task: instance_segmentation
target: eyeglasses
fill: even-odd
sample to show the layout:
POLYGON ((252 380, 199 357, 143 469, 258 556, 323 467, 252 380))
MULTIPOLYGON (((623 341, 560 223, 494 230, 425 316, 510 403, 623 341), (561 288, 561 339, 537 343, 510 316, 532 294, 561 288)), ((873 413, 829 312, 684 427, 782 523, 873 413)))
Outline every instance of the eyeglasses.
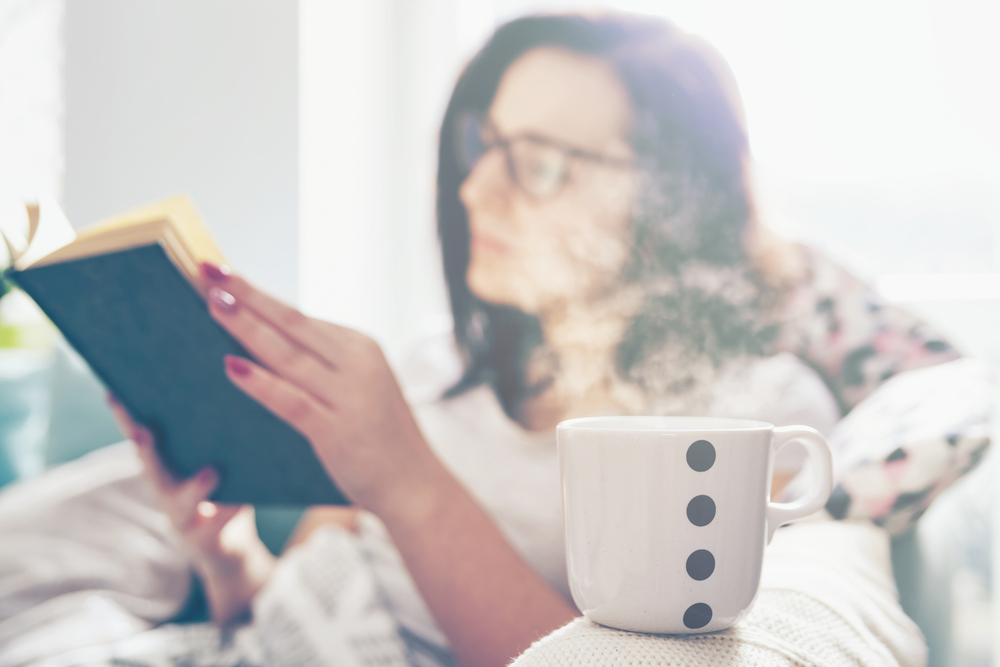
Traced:
POLYGON ((530 134, 524 134, 508 138, 502 137, 488 120, 472 115, 466 115, 459 118, 456 124, 458 157, 468 174, 482 156, 495 147, 503 152, 507 171, 512 183, 532 198, 539 200, 550 198, 557 194, 568 179, 570 161, 576 159, 619 168, 630 168, 636 166, 633 160, 614 158, 574 148, 548 138, 530 134))

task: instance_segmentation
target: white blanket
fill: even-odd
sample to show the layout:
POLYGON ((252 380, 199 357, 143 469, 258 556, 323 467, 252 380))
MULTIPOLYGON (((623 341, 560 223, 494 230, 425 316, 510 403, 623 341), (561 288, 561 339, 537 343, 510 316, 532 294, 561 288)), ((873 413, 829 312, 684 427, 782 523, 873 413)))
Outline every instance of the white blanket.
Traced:
POLYGON ((8 486, 0 496, 0 666, 18 665, 84 646, 107 644, 134 635, 176 614, 188 596, 191 576, 186 556, 165 515, 155 508, 148 485, 141 476, 141 465, 130 443, 103 449, 72 463, 54 469, 37 479, 8 486))
POLYGON ((400 636, 394 619, 381 603, 380 591, 356 540, 349 532, 332 528, 321 530, 305 545, 284 555, 266 587, 254 598, 254 623, 222 632, 211 624, 159 625, 179 613, 190 592, 191 570, 183 549, 166 516, 155 507, 132 443, 124 443, 94 452, 28 483, 12 485, 0 495, 0 667, 39 665, 62 667, 89 665, 145 667, 247 667, 251 665, 325 667, 404 667, 418 661, 400 636))

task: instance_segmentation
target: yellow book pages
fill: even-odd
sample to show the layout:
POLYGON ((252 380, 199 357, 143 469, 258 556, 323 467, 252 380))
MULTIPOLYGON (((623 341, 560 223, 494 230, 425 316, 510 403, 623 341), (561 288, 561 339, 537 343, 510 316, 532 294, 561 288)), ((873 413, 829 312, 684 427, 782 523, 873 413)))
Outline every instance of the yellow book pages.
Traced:
MULTIPOLYGON (((204 295, 205 289, 200 277, 199 264, 206 261, 221 265, 227 262, 201 221, 195 208, 186 196, 181 195, 138 208, 86 227, 67 243, 39 257, 32 249, 42 251, 53 244, 34 249, 34 242, 28 241, 29 249, 17 262, 17 269, 43 266, 158 243, 162 245, 174 264, 182 271, 193 286, 204 295)), ((35 213, 30 225, 34 237, 36 230, 47 228, 47 222, 39 219, 37 208, 29 208, 29 217, 35 213)), ((66 222, 66 228, 72 230, 66 222)))
POLYGON ((164 230, 170 226, 169 221, 161 217, 120 227, 107 234, 80 235, 72 242, 46 255, 29 265, 31 267, 43 266, 80 258, 88 257, 158 242, 164 230))
POLYGON ((20 270, 106 254, 157 243, 163 246, 171 260, 203 296, 206 288, 202 283, 199 266, 203 262, 225 264, 226 260, 201 221, 194 206, 187 197, 180 195, 144 206, 86 227, 76 235, 57 206, 50 204, 45 206, 44 215, 37 205, 28 205, 27 210, 29 233, 27 243, 21 242, 15 231, 1 229, 15 267, 20 270))
MULTIPOLYGON (((134 209, 109 219, 90 225, 79 232, 75 244, 87 239, 102 237, 107 239, 107 245, 104 251, 108 251, 130 247, 129 245, 119 245, 120 231, 147 222, 157 220, 168 220, 192 255, 191 259, 198 263, 208 261, 217 264, 227 263, 223 255, 216 245, 191 201, 183 194, 134 209)), ((78 256, 85 256, 96 253, 92 251, 78 256)), ((97 250, 100 245, 88 246, 97 250)))
POLYGON ((142 223, 135 223, 117 228, 110 234, 99 234, 86 237, 78 237, 76 241, 53 252, 31 265, 33 267, 43 266, 158 243, 162 245, 173 262, 200 292, 205 292, 200 277, 198 256, 179 233, 176 226, 169 219, 156 218, 142 223), (109 245, 109 237, 114 240, 109 245))

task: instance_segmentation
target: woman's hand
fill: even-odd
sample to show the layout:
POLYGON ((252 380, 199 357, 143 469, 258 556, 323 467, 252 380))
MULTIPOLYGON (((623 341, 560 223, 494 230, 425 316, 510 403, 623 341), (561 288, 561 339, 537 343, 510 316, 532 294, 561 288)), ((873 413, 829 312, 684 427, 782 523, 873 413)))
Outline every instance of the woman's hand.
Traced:
POLYGON ((245 615, 253 597, 266 581, 276 561, 257 535, 253 506, 248 505, 231 505, 214 503, 207 500, 219 480, 215 471, 206 467, 188 480, 177 480, 164 467, 156 451, 151 433, 133 420, 124 408, 110 395, 109 403, 120 428, 135 444, 159 503, 189 548, 195 569, 202 578, 213 622, 225 625, 245 615))
POLYGON ((480 505, 435 456, 424 439, 386 361, 377 345, 362 334, 308 317, 262 293, 226 269, 206 264, 201 269, 208 286, 211 313, 260 363, 240 357, 226 357, 227 374, 238 387, 304 434, 329 474, 349 498, 382 519, 421 594, 447 638, 461 665, 505 665, 537 639, 570 621, 577 612, 521 558, 480 505))
POLYGON ((225 360, 228 376, 237 386, 307 437, 329 475, 355 504, 384 518, 400 512, 413 512, 432 503, 443 469, 423 438, 391 370, 377 343, 353 330, 311 318, 255 289, 240 277, 212 265, 203 265, 203 274, 210 287, 209 300, 211 315, 252 353, 260 363, 229 355, 225 360))

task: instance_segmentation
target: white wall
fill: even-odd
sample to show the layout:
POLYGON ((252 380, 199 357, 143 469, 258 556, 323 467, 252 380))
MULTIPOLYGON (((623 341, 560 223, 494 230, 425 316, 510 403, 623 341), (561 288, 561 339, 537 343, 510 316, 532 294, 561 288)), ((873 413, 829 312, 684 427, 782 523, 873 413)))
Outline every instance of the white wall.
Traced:
POLYGON ((364 2, 330 2, 326 0, 300 0, 300 248, 299 281, 302 308, 312 314, 364 330, 378 338, 391 357, 399 357, 430 320, 447 318, 448 313, 434 224, 434 194, 438 129, 450 91, 463 64, 493 30, 494 18, 491 2, 480 0, 371 0, 364 2))
MULTIPOLYGON (((62 31, 63 0, 3 0, 0 4, 0 203, 5 213, 25 199, 44 197, 60 198, 62 193, 63 143, 62 123, 63 109, 62 65, 63 61, 62 31)), ((6 262, 6 252, 0 248, 0 267, 6 262)))
POLYGON ((66 4, 65 33, 66 147, 65 208, 70 219, 77 228, 136 205, 184 191, 191 195, 232 266, 276 295, 293 301, 297 298, 298 156, 298 3, 290 0, 73 0, 66 4))
POLYGON ((494 26, 493 4, 483 0, 372 0, 364 2, 317 0, 180 0, 145 2, 126 0, 73 0, 66 8, 66 158, 65 203, 69 219, 78 227, 144 202, 184 190, 191 194, 234 267, 281 297, 297 301, 306 312, 368 331, 382 342, 391 356, 398 356, 430 318, 448 316, 433 220, 437 130, 449 92, 465 59, 480 46, 494 26))

